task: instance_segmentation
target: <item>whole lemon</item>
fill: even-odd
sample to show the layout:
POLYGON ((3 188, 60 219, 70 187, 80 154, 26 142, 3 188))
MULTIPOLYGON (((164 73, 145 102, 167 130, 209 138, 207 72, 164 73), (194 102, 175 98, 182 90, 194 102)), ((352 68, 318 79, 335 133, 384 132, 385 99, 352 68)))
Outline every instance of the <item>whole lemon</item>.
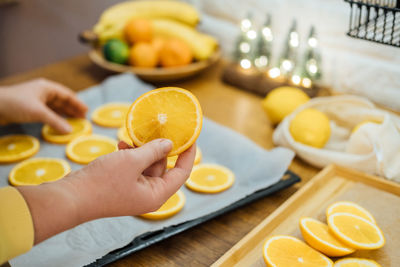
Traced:
POLYGON ((322 112, 316 109, 311 108, 307 108, 299 112, 290 123, 289 130, 294 140, 303 144, 318 148, 323 148, 329 139, 331 134, 331 130, 329 118, 322 112))
POLYGON ((382 121, 374 120, 367 120, 363 121, 359 123, 353 128, 352 133, 354 133, 363 125, 369 123, 380 124, 381 122, 382 121))
POLYGON ((277 124, 281 122, 284 118, 292 112, 299 106, 305 103, 310 99, 306 93, 299 89, 294 87, 285 86, 283 87, 279 87, 274 89, 266 96, 262 102, 263 107, 272 123, 277 124))

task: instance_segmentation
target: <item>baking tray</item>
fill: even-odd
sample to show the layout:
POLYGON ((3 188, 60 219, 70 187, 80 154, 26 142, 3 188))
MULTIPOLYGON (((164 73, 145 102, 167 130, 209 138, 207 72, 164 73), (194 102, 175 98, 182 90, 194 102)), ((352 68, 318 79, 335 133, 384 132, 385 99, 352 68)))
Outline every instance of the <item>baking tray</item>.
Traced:
POLYGON ((170 226, 158 231, 145 233, 137 237, 130 243, 124 247, 113 251, 87 266, 94 267, 104 266, 118 260, 144 248, 168 238, 216 217, 224 214, 246 205, 259 199, 265 197, 290 186, 300 181, 301 181, 300 177, 294 173, 288 170, 279 182, 264 189, 259 190, 252 194, 244 198, 237 201, 226 207, 209 214, 190 221, 185 222, 178 225, 170 226))
POLYGON ((353 201, 368 209, 375 217, 386 238, 386 243, 384 247, 377 250, 358 251, 348 256, 372 259, 384 266, 400 266, 400 260, 398 249, 400 242, 400 229, 399 225, 400 217, 400 184, 395 183, 384 179, 346 168, 330 165, 313 178, 263 221, 212 265, 212 267, 230 267, 234 266, 259 267, 265 266, 262 256, 262 248, 266 239, 273 235, 291 235, 302 239, 298 224, 299 218, 306 215, 326 222, 325 210, 329 204, 339 200, 353 201))

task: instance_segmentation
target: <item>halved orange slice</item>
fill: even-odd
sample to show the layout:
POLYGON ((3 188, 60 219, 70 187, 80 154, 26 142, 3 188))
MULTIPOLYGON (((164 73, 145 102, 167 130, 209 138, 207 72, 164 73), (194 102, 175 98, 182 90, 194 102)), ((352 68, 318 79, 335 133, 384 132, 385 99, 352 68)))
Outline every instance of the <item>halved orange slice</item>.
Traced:
POLYGON ((87 120, 82 118, 68 118, 67 121, 71 126, 72 127, 72 131, 70 133, 66 134, 61 134, 48 125, 47 124, 43 126, 42 131, 42 135, 45 140, 52 143, 63 144, 65 144, 69 142, 73 139, 79 136, 84 135, 90 134, 92 131, 92 127, 91 123, 87 120))
POLYGON ((348 213, 334 213, 328 217, 328 223, 329 227, 333 234, 345 244, 353 248, 358 249, 377 249, 384 246, 385 242, 384 236, 380 228, 375 224, 361 217, 348 213))
POLYGON ((220 165, 214 164, 200 164, 195 166, 194 166, 189 178, 185 184, 188 188, 194 191, 204 193, 218 193, 228 189, 233 185, 235 178, 234 173, 226 167, 220 165))
POLYGON ((321 252, 328 256, 334 257, 338 257, 350 254, 354 252, 355 250, 342 243, 339 239, 336 238, 334 234, 330 232, 328 225, 312 218, 306 217, 300 218, 300 228, 304 239, 308 245, 321 252))
POLYGON ((9 175, 9 181, 12 185, 16 186, 29 185, 37 185, 45 182, 49 182, 58 180, 62 178, 69 173, 71 169, 67 161, 61 159, 51 158, 32 158, 24 161, 16 165, 11 171, 9 175))
POLYGON ((153 212, 140 215, 142 217, 148 219, 157 220, 169 218, 179 212, 184 206, 186 200, 184 195, 182 191, 178 190, 175 194, 170 197, 158 210, 153 212))
POLYGON ((341 212, 342 213, 349 213, 354 215, 359 216, 371 222, 376 224, 376 221, 372 215, 372 214, 362 207, 356 203, 355 202, 345 201, 339 201, 332 204, 327 208, 326 212, 326 216, 328 217, 333 214, 341 212))
POLYGON ((76 138, 69 143, 66 148, 66 154, 69 159, 77 163, 86 164, 94 160, 98 157, 106 154, 111 153, 117 150, 117 144, 116 140, 110 138, 105 136, 97 135, 90 135, 88 136, 81 136, 76 138))
MULTIPOLYGON (((176 162, 178 158, 178 155, 174 155, 176 156, 168 157, 167 160, 167 167, 168 169, 176 167, 175 166, 176 162)), ((201 150, 197 145, 196 147, 196 153, 194 161, 194 165, 199 164, 201 162, 202 158, 202 154, 201 150)))
POLYGON ((127 113, 129 108, 129 104, 123 103, 111 103, 98 107, 92 114, 92 121, 98 125, 105 127, 110 127, 115 128, 120 127, 124 124, 126 116, 127 113))
POLYGON ((136 146, 140 146, 152 140, 159 138, 165 138, 173 141, 173 147, 168 156, 178 155, 190 147, 196 140, 200 133, 202 125, 202 111, 199 103, 196 97, 187 90, 174 87, 165 87, 148 92, 139 97, 131 106, 127 115, 126 126, 128 133, 133 142, 136 146))
POLYGON ((40 144, 37 138, 32 136, 19 134, 13 135, 7 135, 0 138, 0 163, 9 163, 22 160, 28 158, 32 156, 39 151, 40 144))
POLYGON ((381 267, 381 265, 376 262, 377 261, 367 259, 357 258, 344 258, 335 262, 334 267, 381 267))
POLYGON ((321 253, 308 246, 308 245, 296 238, 291 236, 277 235, 279 236, 274 236, 267 239, 263 247, 263 255, 265 263, 269 266, 280 267, 302 267, 306 266, 325 267, 329 267, 333 266, 333 262, 327 257, 321 253))

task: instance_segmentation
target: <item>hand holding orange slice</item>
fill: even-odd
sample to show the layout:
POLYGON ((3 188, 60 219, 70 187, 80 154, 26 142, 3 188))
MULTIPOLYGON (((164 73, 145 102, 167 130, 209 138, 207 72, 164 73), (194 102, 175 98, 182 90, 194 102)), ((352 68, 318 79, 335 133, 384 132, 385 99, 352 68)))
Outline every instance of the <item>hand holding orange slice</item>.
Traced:
POLYGON ((166 87, 164 88, 156 89, 148 92, 139 97, 131 106, 128 112, 126 123, 127 131, 135 146, 140 146, 154 139, 163 138, 171 140, 174 146, 168 156, 178 155, 188 149, 196 140, 200 133, 202 125, 202 111, 199 103, 196 97, 187 90, 174 87, 166 87))

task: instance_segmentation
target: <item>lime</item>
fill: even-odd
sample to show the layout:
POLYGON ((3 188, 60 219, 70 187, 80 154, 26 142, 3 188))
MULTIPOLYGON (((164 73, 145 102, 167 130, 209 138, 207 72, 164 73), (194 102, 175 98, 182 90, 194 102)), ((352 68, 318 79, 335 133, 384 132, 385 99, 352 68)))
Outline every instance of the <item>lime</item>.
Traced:
POLYGON ((307 108, 299 112, 293 119, 290 124, 289 130, 294 140, 303 144, 318 148, 323 148, 329 139, 331 134, 330 122, 328 117, 322 112, 316 109, 311 108, 307 108))
POLYGON ((273 89, 265 98, 262 102, 262 105, 268 116, 270 120, 273 124, 277 124, 281 122, 284 118, 292 112, 299 106, 303 104, 309 100, 308 95, 301 90, 294 87, 285 86, 273 89))
POLYGON ((105 45, 103 47, 103 53, 105 58, 109 61, 120 64, 124 64, 127 62, 129 55, 129 46, 124 42, 118 39, 112 39, 108 41, 107 41, 105 45))

